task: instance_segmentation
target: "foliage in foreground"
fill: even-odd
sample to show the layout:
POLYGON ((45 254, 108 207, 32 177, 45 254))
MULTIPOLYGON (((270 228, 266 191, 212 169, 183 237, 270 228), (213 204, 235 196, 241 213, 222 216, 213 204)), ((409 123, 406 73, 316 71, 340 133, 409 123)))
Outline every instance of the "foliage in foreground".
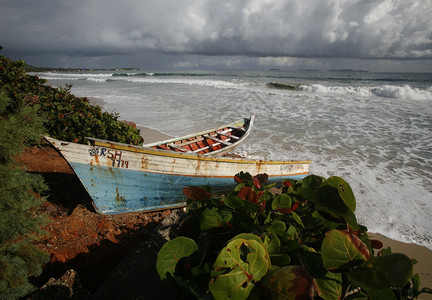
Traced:
POLYGON ((33 289, 27 278, 34 276, 39 276, 42 270, 41 265, 48 261, 48 255, 37 249, 32 243, 40 231, 40 227, 45 221, 45 217, 38 212, 43 199, 35 195, 46 190, 46 186, 40 176, 28 173, 15 162, 13 157, 21 152, 29 141, 38 141, 42 133, 42 121, 36 116, 35 109, 25 105, 23 99, 19 98, 12 100, 0 92, 0 230, 0 299, 16 299, 25 295, 33 289))
POLYGON ((225 196, 212 196, 207 190, 199 188, 185 188, 184 192, 189 198, 186 218, 181 225, 178 236, 164 245, 159 252, 156 266, 161 280, 171 280, 184 289, 185 299, 191 295, 198 299, 384 299, 411 299, 423 292, 431 293, 430 289, 419 290, 420 279, 418 274, 413 275, 413 262, 404 254, 392 253, 390 248, 382 249, 382 243, 369 239, 366 228, 358 224, 354 212, 356 205, 355 197, 348 183, 338 177, 324 178, 312 175, 298 181, 291 180, 283 182, 283 188, 274 195, 268 190, 274 185, 266 185, 267 175, 263 173, 252 178, 248 173, 236 174, 237 187, 225 196))
POLYGON ((27 74, 24 69, 25 64, 23 60, 13 61, 0 55, 0 85, 11 99, 22 98, 30 105, 38 104, 38 114, 43 118, 46 133, 52 137, 73 142, 85 142, 85 137, 92 137, 130 144, 139 144, 143 142, 139 129, 118 120, 119 115, 116 113, 103 112, 100 106, 90 104, 87 98, 76 97, 70 92, 71 86, 56 88, 46 85, 46 80, 27 74))

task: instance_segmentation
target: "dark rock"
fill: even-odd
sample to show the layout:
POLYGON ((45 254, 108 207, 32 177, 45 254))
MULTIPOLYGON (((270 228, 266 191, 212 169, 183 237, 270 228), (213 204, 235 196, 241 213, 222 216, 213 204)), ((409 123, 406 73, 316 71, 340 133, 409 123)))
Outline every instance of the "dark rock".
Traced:
POLYGON ((91 299, 92 297, 91 293, 86 289, 82 286, 78 274, 72 269, 70 269, 59 279, 52 278, 35 293, 31 298, 37 300, 46 300, 71 299, 91 299))

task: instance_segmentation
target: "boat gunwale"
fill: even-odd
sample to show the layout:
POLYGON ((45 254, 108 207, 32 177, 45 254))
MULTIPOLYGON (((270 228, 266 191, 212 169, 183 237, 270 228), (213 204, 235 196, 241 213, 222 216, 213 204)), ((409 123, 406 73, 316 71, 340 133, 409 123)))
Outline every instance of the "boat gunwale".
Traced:
MULTIPOLYGON (((251 164, 309 164, 312 162, 309 160, 303 160, 299 161, 295 160, 289 160, 285 161, 281 160, 265 160, 242 158, 222 156, 211 156, 200 154, 192 153, 174 152, 169 150, 146 148, 139 146, 120 143, 97 139, 91 138, 92 141, 97 141, 99 145, 92 145, 98 147, 105 147, 120 150, 145 154, 152 155, 162 156, 166 156, 176 158, 199 160, 234 163, 251 164)), ((77 144, 80 145, 86 145, 82 144, 77 144)))

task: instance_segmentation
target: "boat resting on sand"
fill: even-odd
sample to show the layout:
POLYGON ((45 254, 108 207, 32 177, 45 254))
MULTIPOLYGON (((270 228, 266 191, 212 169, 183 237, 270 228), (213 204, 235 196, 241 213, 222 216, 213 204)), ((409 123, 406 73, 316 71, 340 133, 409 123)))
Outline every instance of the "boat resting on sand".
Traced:
MULTIPOLYGON (((249 118, 244 118, 226 125, 201 132, 188 135, 143 145, 143 147, 150 148, 175 151, 178 152, 201 154, 211 156, 220 156, 224 155, 236 147, 247 138, 253 126, 255 115, 253 115, 249 118)), ((94 139, 95 143, 99 142, 95 139, 94 139)))
POLYGON ((286 179, 300 179, 308 175, 310 161, 266 161, 231 157, 207 156, 193 153, 176 152, 130 145, 99 140, 96 145, 91 139, 89 145, 66 142, 47 137, 47 141, 57 148, 73 169, 93 200, 96 211, 103 214, 110 214, 167 209, 185 206, 187 198, 182 191, 184 187, 193 186, 212 186, 212 191, 219 192, 228 191, 235 186, 234 175, 242 171, 248 172, 252 175, 266 173, 269 177, 269 183, 276 182, 280 183, 286 179))

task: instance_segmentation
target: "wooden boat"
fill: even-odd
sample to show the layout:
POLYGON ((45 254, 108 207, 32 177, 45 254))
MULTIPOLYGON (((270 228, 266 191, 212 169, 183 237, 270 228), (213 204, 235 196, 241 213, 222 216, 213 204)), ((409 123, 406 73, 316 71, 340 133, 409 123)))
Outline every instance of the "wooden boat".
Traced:
POLYGON ((111 214, 131 212, 157 210, 184 206, 187 200, 182 191, 185 186, 211 186, 213 191, 220 192, 230 190, 235 186, 234 175, 242 171, 255 175, 261 173, 268 173, 270 182, 282 182, 285 178, 300 179, 308 174, 310 161, 266 161, 240 158, 207 156, 194 153, 176 152, 130 145, 98 140, 97 145, 93 139, 88 145, 66 142, 46 137, 51 144, 57 148, 73 169, 93 200, 96 211, 103 214, 111 214))
MULTIPOLYGON (((181 137, 174 138, 143 145, 143 147, 189 153, 194 153, 212 156, 220 156, 224 155, 236 147, 247 138, 253 126, 255 115, 253 115, 249 118, 244 118, 226 125, 201 132, 181 137)), ((95 139, 94 139, 95 143, 99 142, 95 139)))

